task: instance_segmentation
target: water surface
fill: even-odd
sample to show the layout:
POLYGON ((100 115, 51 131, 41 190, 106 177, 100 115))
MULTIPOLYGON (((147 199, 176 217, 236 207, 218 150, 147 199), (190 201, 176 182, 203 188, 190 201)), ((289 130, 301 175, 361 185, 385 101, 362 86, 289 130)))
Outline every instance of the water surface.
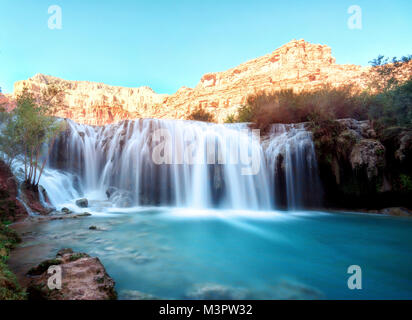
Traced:
POLYGON ((205 298, 228 299, 412 299, 412 219, 396 217, 343 213, 307 212, 278 212, 198 211, 187 209, 153 208, 137 208, 133 210, 117 210, 84 218, 50 221, 24 226, 19 229, 26 240, 22 246, 13 253, 11 262, 17 272, 21 273, 44 259, 53 257, 60 248, 68 247, 99 257, 109 273, 114 278, 121 300, 142 297, 141 293, 154 297, 168 299, 198 299, 205 298), (347 284, 348 277, 347 270, 350 265, 359 265, 362 269, 362 290, 349 290, 347 284), (101 231, 88 230, 91 225, 97 226, 101 231))

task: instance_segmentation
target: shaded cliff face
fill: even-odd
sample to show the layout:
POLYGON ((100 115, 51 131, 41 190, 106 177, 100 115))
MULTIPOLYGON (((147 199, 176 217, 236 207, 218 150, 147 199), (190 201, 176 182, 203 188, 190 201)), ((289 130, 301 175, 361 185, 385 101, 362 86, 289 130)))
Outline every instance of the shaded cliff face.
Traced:
POLYGON ((64 85, 67 89, 62 106, 52 112, 54 116, 72 119, 82 124, 101 125, 117 122, 124 119, 151 118, 186 119, 193 110, 200 107, 215 115, 216 121, 221 122, 230 114, 234 113, 239 105, 245 103, 248 94, 261 90, 277 90, 291 88, 297 91, 315 89, 326 83, 336 86, 352 83, 362 87, 366 84, 363 74, 369 68, 352 65, 337 65, 331 54, 331 48, 327 46, 309 43, 302 40, 297 40, 289 43, 269 54, 242 64, 236 67, 223 72, 205 74, 195 88, 182 87, 173 95, 158 94, 148 87, 132 88, 117 87, 85 81, 69 81, 39 74, 27 80, 16 82, 14 92, 14 97, 26 87, 36 95, 50 82, 58 82, 64 85))
POLYGON ((18 184, 10 169, 4 162, 0 160, 0 221, 9 221, 14 222, 26 218, 28 215, 27 211, 19 200, 17 200, 18 194, 18 184))
POLYGON ((343 119, 336 121, 331 121, 319 127, 310 126, 313 134, 320 174, 325 193, 325 203, 327 207, 380 209, 385 207, 400 206, 412 208, 412 130, 399 127, 391 127, 376 133, 369 121, 358 121, 351 119, 343 119))

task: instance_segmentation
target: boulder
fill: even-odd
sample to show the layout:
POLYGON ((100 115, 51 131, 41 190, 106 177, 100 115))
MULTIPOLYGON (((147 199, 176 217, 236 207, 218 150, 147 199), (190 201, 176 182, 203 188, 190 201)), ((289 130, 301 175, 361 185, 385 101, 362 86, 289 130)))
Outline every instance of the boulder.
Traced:
POLYGON ((61 210, 61 212, 65 214, 69 214, 73 212, 69 209, 65 207, 64 206, 61 210))
POLYGON ((114 287, 115 283, 112 278, 108 275, 103 265, 97 257, 91 257, 85 253, 75 253, 70 247, 59 251, 54 259, 43 261, 39 266, 32 268, 28 275, 31 278, 27 290, 29 300, 110 300, 117 299, 117 294, 114 287), (52 274, 48 274, 48 268, 53 265, 58 265, 61 269, 61 289, 50 289, 48 285, 48 281, 52 274))
POLYGON ((88 206, 88 199, 84 198, 77 200, 76 201, 76 205, 82 208, 87 208, 88 206))

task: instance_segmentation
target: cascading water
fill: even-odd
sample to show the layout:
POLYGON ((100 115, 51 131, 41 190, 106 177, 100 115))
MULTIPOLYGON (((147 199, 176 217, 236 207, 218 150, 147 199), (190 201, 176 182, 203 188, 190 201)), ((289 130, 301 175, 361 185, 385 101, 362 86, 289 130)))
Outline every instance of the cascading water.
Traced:
POLYGON ((321 204, 321 196, 322 190, 318 172, 315 149, 311 133, 305 129, 304 124, 276 124, 271 127, 265 153, 269 169, 272 195, 275 200, 275 206, 286 207, 290 209, 294 209, 306 207, 319 207, 321 204))
POLYGON ((275 207, 284 207, 295 208, 313 203, 313 191, 318 192, 319 188, 315 155, 311 136, 302 125, 274 125, 268 137, 263 143, 252 138, 251 131, 246 124, 235 124, 219 125, 193 121, 142 119, 133 121, 128 120, 115 124, 99 127, 83 125, 67 120, 67 129, 56 141, 49 157, 48 168, 40 181, 47 191, 52 204, 59 208, 59 204, 84 196, 104 200, 108 198, 115 207, 123 207, 145 205, 164 205, 180 207, 261 210, 269 210, 275 207), (304 193, 312 189, 310 198, 304 193), (158 161, 154 161, 154 154, 157 155, 158 161))

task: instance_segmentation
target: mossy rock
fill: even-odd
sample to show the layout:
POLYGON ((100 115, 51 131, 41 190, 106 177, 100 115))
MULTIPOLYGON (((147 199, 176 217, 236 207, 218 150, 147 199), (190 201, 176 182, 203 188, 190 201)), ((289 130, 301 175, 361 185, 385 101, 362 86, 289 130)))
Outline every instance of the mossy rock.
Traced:
POLYGON ((85 253, 74 253, 76 254, 72 254, 69 259, 69 261, 75 261, 82 258, 87 257, 89 257, 89 255, 85 253))
POLYGON ((55 265, 59 265, 63 262, 62 261, 61 259, 49 259, 42 262, 37 266, 30 269, 27 273, 27 275, 32 276, 37 276, 42 274, 47 271, 50 266, 55 265))
POLYGON ((73 254, 73 250, 70 248, 64 248, 60 250, 59 250, 56 256, 58 259, 58 257, 62 257, 66 254, 73 254))

